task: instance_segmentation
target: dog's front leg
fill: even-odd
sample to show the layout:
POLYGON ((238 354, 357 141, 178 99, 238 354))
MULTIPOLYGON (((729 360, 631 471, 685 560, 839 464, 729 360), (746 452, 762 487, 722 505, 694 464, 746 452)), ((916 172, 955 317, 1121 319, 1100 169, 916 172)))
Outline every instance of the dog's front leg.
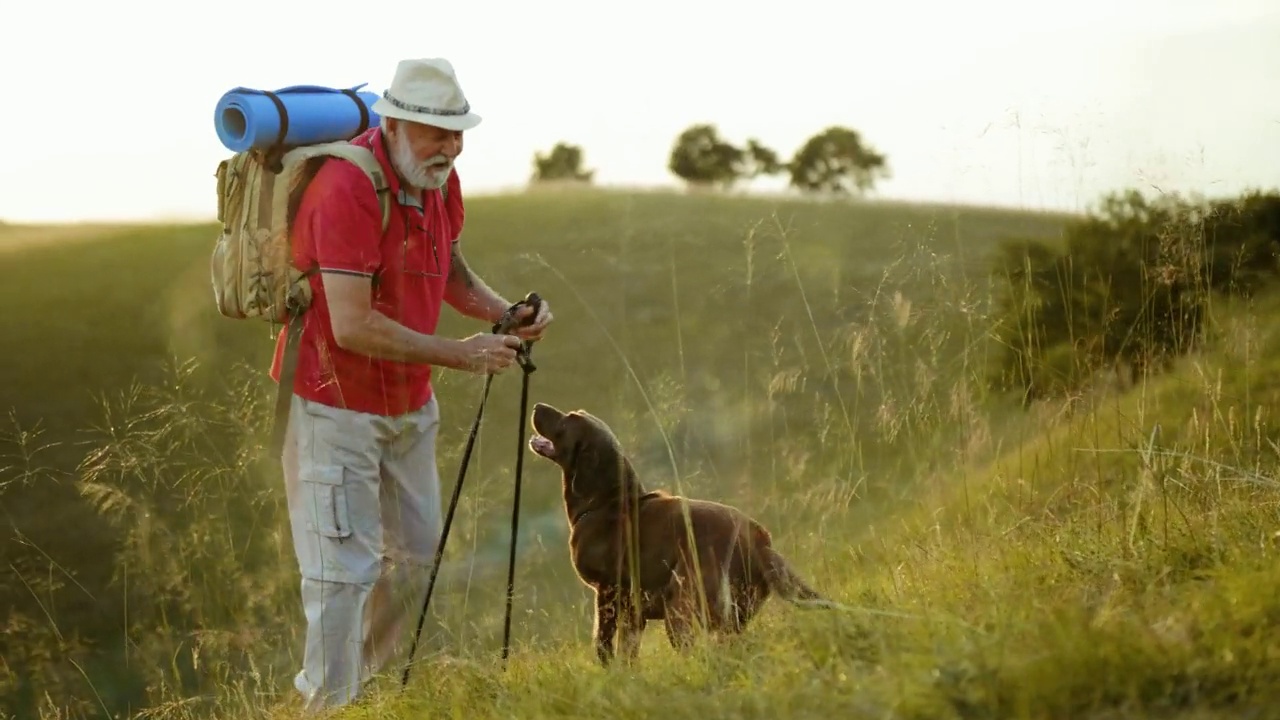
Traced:
POLYGON ((596 591, 595 620, 593 633, 598 661, 607 668, 613 656, 613 641, 617 629, 618 593, 616 588, 611 586, 597 586, 596 591))
POLYGON ((619 589, 617 605, 619 617, 616 619, 619 624, 618 639, 619 652, 628 662, 635 659, 639 651, 641 636, 646 624, 642 607, 643 603, 639 592, 628 589, 619 589))

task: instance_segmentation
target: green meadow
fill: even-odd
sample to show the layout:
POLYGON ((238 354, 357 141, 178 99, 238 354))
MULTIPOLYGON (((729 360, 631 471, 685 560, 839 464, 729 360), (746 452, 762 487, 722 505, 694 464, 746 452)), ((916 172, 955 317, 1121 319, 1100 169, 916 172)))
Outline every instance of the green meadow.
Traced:
MULTIPOLYGON (((800 573, 851 611, 801 610, 773 600, 746 636, 680 658, 651 623, 636 666, 599 669, 590 645, 591 594, 571 572, 556 467, 526 454, 510 664, 499 663, 514 465, 525 439, 518 437, 520 374, 496 377, 410 686, 401 693, 397 666, 345 718, 740 717, 994 718, 1265 717, 1280 705, 1280 581, 1275 402, 1280 389, 1280 297, 1206 295, 1204 341, 1163 372, 1130 380, 1101 374, 1085 387, 1028 403, 990 382, 1001 346, 1000 276, 991 269, 1000 242, 1028 238, 1059 247, 1071 216, 983 208, 570 189, 470 199, 463 243, 473 268, 512 300, 534 290, 550 301, 557 320, 535 350, 530 400, 589 410, 609 422, 628 448, 646 485, 735 504, 764 522, 800 573)), ((265 375, 275 328, 217 316, 208 277, 213 225, 61 228, 0 227, 4 353, 0 360, 0 621, 0 718, 293 718, 303 619, 280 479, 261 452, 275 391, 265 375)), ((443 370, 435 376, 442 409, 440 470, 447 503, 484 379, 443 370)), ((484 329, 446 310, 440 332, 460 336, 484 329)))

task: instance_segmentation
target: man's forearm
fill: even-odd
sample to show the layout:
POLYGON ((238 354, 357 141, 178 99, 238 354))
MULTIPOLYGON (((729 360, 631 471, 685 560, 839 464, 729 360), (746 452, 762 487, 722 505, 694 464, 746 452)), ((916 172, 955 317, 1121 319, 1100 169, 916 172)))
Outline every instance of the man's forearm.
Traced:
POLYGON ((451 249, 451 264, 445 291, 445 300, 460 313, 468 317, 495 324, 512 304, 490 287, 470 269, 456 245, 451 249))
POLYGON ((380 359, 445 367, 458 369, 464 366, 466 359, 461 343, 453 339, 419 333, 398 323, 379 312, 371 309, 363 322, 357 323, 339 335, 335 332, 335 340, 342 349, 380 359))
POLYGON ((446 295, 446 301, 459 312, 468 317, 490 323, 496 323, 507 310, 511 304, 478 279, 474 287, 462 289, 450 289, 446 295))

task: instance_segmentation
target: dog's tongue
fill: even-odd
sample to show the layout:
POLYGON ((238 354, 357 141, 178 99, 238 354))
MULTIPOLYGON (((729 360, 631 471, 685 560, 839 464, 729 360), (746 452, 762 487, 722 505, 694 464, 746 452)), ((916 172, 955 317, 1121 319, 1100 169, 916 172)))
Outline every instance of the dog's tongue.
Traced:
POLYGON ((554 451, 554 444, 548 439, 539 435, 534 435, 529 442, 531 449, 539 454, 546 455, 551 455, 554 451))

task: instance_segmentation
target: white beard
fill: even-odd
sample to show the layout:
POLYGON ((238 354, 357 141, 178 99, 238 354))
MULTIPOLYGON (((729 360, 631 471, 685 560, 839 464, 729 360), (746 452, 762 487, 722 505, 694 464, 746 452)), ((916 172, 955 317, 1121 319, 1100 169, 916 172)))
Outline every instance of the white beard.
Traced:
POLYGON ((454 165, 445 155, 438 154, 422 162, 418 162, 404 136, 398 135, 391 138, 391 158, 393 166, 407 184, 417 190, 433 190, 444 186, 454 165))

